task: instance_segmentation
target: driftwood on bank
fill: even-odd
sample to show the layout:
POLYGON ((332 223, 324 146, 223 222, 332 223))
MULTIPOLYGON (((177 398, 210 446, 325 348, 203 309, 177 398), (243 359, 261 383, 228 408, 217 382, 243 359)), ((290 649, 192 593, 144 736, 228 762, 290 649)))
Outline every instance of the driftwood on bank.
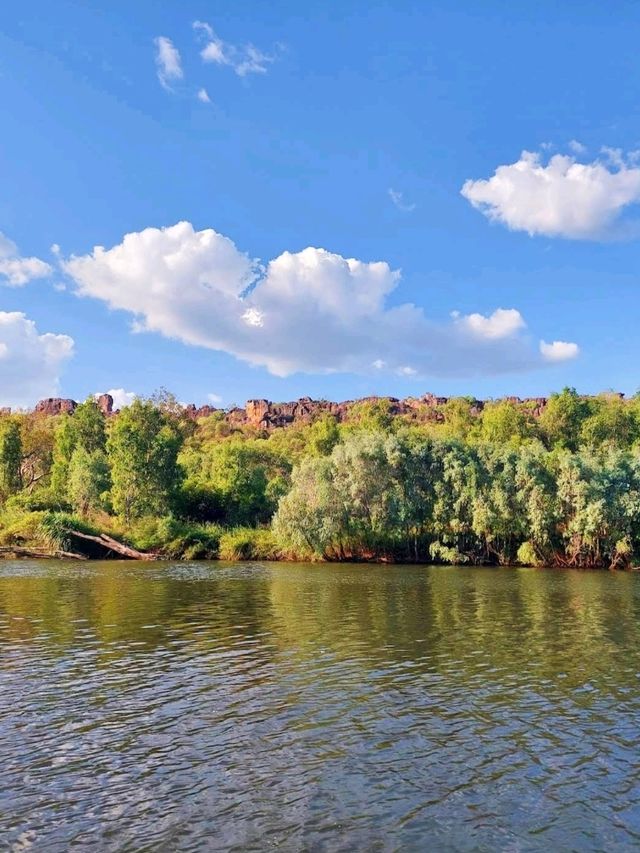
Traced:
POLYGON ((31 548, 27 548, 20 546, 10 545, 10 546, 0 546, 0 556, 7 556, 24 557, 36 559, 58 559, 62 558, 66 559, 87 560, 88 558, 84 555, 79 553, 62 550, 57 550, 53 552, 45 549, 31 548))
POLYGON ((98 535, 87 534, 73 529, 67 529, 66 532, 79 539, 92 542, 102 547, 127 559, 149 561, 158 559, 157 555, 151 553, 139 551, 116 540, 106 534, 102 533, 98 535))

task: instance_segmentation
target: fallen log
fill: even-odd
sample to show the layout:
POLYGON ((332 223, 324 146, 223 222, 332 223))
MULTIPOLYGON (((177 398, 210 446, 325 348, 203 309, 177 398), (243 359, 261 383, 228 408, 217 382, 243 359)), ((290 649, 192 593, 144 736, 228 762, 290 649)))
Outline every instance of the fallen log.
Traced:
POLYGON ((35 559, 71 559, 84 560, 88 559, 86 556, 78 553, 61 550, 53 552, 43 549, 28 548, 21 546, 2 546, 0 549, 0 556, 12 555, 18 557, 25 557, 35 559))
POLYGON ((108 550, 118 554, 127 559, 151 561, 157 559, 157 555, 151 553, 139 551, 116 540, 106 534, 102 533, 97 536, 85 533, 72 529, 67 529, 65 532, 82 540, 90 541, 103 547, 108 550))

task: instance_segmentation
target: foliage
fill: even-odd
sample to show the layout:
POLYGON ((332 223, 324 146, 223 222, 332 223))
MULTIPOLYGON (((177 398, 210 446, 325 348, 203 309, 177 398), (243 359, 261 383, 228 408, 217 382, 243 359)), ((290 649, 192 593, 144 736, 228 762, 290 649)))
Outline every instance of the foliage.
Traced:
POLYGON ((67 494, 73 509, 81 515, 85 515, 106 505, 108 498, 108 491, 110 484, 110 472, 106 454, 101 450, 90 453, 79 443, 71 457, 69 464, 67 494))
POLYGON ((22 484, 21 468, 22 458, 22 438, 19 423, 14 419, 8 418, 0 423, 0 497, 4 500, 18 491, 22 484))
POLYGON ((163 515, 171 508, 183 475, 177 463, 177 458, 182 442, 182 436, 171 416, 150 402, 136 399, 131 406, 124 409, 115 420, 107 444, 111 468, 112 487, 111 494, 114 510, 128 520, 148 515, 163 515))
POLYGON ((93 526, 87 523, 85 519, 75 515, 62 512, 45 512, 40 517, 40 532, 45 541, 49 543, 54 550, 61 550, 70 551, 74 549, 74 542, 70 531, 74 530, 91 535, 98 535, 99 531, 93 526))
POLYGON ((552 394, 539 420, 539 425, 549 447, 557 447, 575 452, 579 448, 582 425, 589 415, 591 406, 589 401, 579 396, 574 388, 566 387, 562 392, 552 394))
POLYGON ((29 544, 34 545, 42 544, 45 539, 41 526, 42 512, 23 511, 22 509, 7 505, 0 519, 0 546, 29 544))
POLYGON ((567 387, 534 416, 535 401, 522 404, 510 399, 479 406, 470 398, 457 398, 437 406, 417 399, 407 415, 396 415, 393 399, 371 400, 355 404, 341 423, 332 414, 270 432, 229 424, 219 412, 197 420, 164 390, 150 400, 139 399, 115 416, 105 417, 91 397, 70 415, 19 414, 0 416, 0 545, 30 544, 65 550, 73 545, 65 531, 105 532, 142 550, 152 550, 171 558, 379 560, 504 565, 512 564, 626 568, 640 562, 640 395, 627 402, 613 393, 586 399, 567 387))
POLYGON ((282 555, 281 550, 274 535, 271 530, 264 528, 254 528, 240 527, 224 531, 220 538, 219 559, 232 561, 239 560, 278 560, 282 555))
POLYGON ((219 526, 193 523, 178 519, 172 516, 167 516, 160 518, 147 517, 135 522, 128 530, 128 538, 135 548, 145 551, 155 551, 171 559, 215 559, 218 555, 221 530, 219 526))

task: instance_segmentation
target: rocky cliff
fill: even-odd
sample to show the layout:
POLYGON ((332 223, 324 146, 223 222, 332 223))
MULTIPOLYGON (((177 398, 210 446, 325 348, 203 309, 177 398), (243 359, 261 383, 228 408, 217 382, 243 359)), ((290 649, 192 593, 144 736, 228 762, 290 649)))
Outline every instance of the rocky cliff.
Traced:
MULTIPOLYGON (((450 399, 427 393, 421 396, 401 399, 390 397, 371 397, 340 402, 312 399, 306 396, 296 401, 277 403, 264 399, 249 399, 244 408, 236 407, 224 410, 207 405, 200 407, 191 404, 185 407, 186 416, 195 419, 219 414, 232 426, 249 426, 259 430, 269 431, 293 424, 307 424, 323 414, 333 415, 338 421, 347 420, 355 407, 364 403, 384 403, 390 414, 406 416, 414 420, 431 421, 445 420, 442 408, 450 399)), ((49 398, 36 403, 35 412, 50 415, 72 414, 78 404, 72 399, 49 398)), ((532 398, 506 397, 505 400, 518 404, 527 404, 536 418, 541 414, 547 403, 547 399, 543 397, 532 398)), ((96 399, 105 417, 114 414, 112 395, 104 394, 96 399)), ((471 400, 470 409, 473 414, 479 414, 484 408, 487 401, 471 400)))

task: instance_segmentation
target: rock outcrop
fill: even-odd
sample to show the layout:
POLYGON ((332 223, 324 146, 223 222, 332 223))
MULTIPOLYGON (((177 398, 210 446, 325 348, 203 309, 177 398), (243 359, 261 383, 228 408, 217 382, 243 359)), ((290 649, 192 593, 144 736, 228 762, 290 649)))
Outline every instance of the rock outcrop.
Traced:
MULTIPOLYGON (((295 401, 275 403, 266 399, 249 399, 244 408, 236 407, 224 410, 208 405, 197 407, 193 404, 186 406, 184 410, 186 416, 193 420, 218 414, 232 427, 248 426, 261 431, 270 431, 294 424, 308 424, 326 413, 341 422, 349 419, 355 407, 362 404, 383 404, 391 415, 403 416, 414 421, 441 421, 445 419, 444 409, 450 398, 425 393, 421 396, 402 399, 391 397, 368 397, 360 399, 335 402, 324 400, 314 400, 309 397, 303 397, 295 401)), ((72 414, 78 405, 73 399, 49 398, 39 402, 35 408, 36 412, 49 415, 72 414)), ((540 417, 548 402, 546 397, 524 398, 509 396, 503 400, 528 407, 534 417, 540 417)), ((96 400, 105 417, 114 414, 112 395, 102 394, 96 400)), ((470 413, 479 416, 488 402, 476 399, 469 399, 470 413)), ((622 399, 625 394, 616 394, 622 399)), ((11 410, 1 411, 6 414, 11 410)))
POLYGON ((35 412, 49 415, 72 414, 76 409, 78 404, 73 399, 53 398, 48 398, 38 402, 35 408, 35 412))
POLYGON ((112 395, 105 393, 100 395, 95 399, 100 409, 105 416, 109 416, 113 413, 113 409, 114 401, 112 395))

